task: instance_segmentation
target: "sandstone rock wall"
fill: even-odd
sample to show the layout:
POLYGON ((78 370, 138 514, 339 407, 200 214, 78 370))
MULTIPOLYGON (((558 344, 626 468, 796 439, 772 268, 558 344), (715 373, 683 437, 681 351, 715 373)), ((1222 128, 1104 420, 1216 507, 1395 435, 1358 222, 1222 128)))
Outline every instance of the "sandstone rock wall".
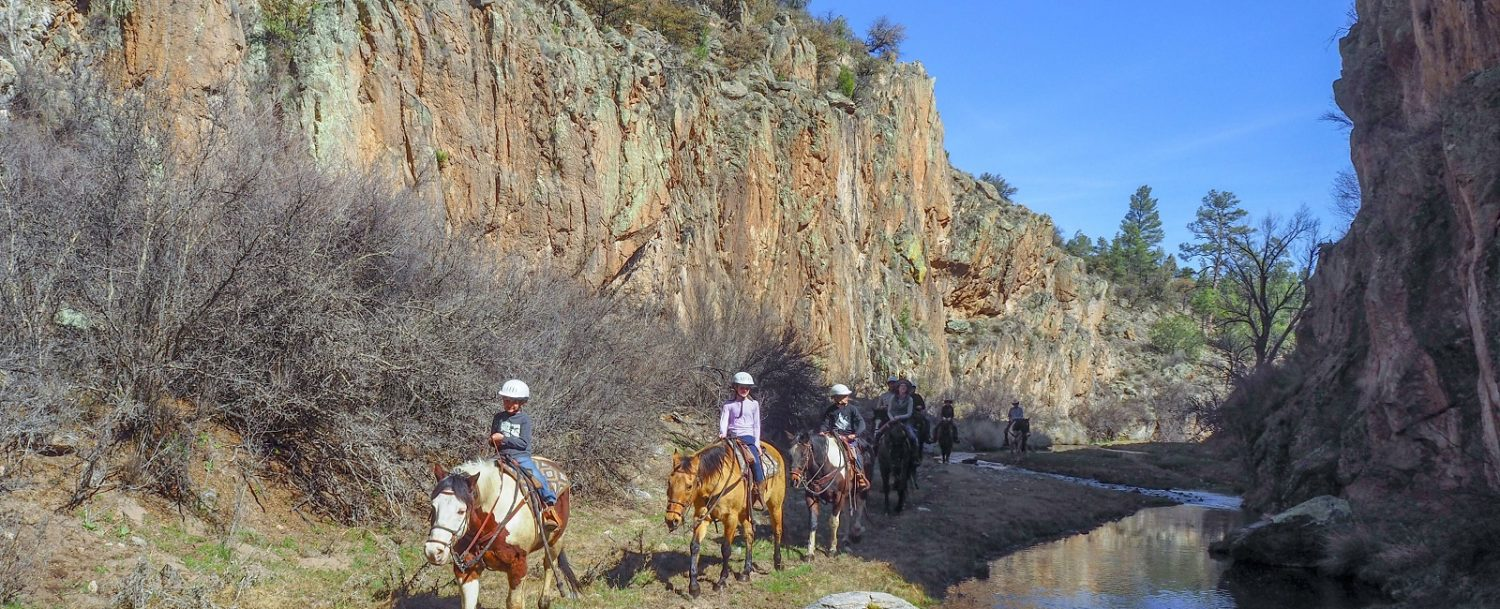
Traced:
POLYGON ((322 162, 373 166, 443 202, 450 224, 479 226, 496 248, 569 271, 592 286, 634 295, 688 317, 738 301, 764 302, 822 344, 833 376, 868 381, 892 372, 915 375, 931 397, 962 379, 1005 378, 1058 420, 1114 374, 1114 357, 1100 330, 1108 309, 1107 286, 1055 246, 1051 220, 1000 200, 994 190, 949 166, 930 78, 918 64, 900 64, 864 87, 858 104, 819 85, 817 51, 784 16, 768 26, 770 42, 763 58, 737 73, 694 58, 647 31, 629 37, 599 26, 570 1, 432 2, 337 0, 317 4, 306 31, 294 39, 278 36, 254 0, 146 0, 82 3, 17 0, 49 19, 26 43, 28 55, 57 62, 85 56, 127 85, 160 82, 180 98, 187 113, 237 93, 271 98, 308 134, 311 153, 322 162))
POLYGON ((1497 387, 1500 346, 1500 30, 1500 1, 1360 0, 1358 22, 1342 42, 1343 74, 1335 87, 1338 102, 1353 121, 1352 149, 1364 196, 1363 206, 1345 238, 1325 251, 1311 288, 1312 305, 1298 333, 1299 353, 1289 369, 1252 393, 1266 398, 1269 414, 1251 449, 1257 488, 1250 500, 1266 509, 1282 509, 1315 495, 1341 492, 1356 500, 1395 496, 1434 500, 1461 488, 1500 489, 1500 391, 1497 387))

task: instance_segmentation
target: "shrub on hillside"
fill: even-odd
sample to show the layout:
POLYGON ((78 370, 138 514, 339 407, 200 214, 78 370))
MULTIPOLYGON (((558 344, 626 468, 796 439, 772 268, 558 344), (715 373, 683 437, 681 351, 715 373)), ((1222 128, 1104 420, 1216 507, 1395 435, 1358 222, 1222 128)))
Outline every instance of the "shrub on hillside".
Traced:
POLYGON ((600 295, 561 275, 497 256, 464 226, 444 227, 439 204, 390 189, 380 175, 320 168, 271 113, 222 108, 203 121, 182 126, 159 98, 145 94, 119 104, 94 82, 53 82, 28 72, 19 84, 12 120, 0 127, 0 325, 0 360, 10 372, 0 386, 0 404, 27 415, 0 423, 0 438, 14 446, 62 424, 83 423, 92 435, 73 503, 107 486, 151 490, 190 506, 199 504, 188 469, 203 425, 225 425, 241 435, 247 448, 301 490, 315 509, 345 521, 390 521, 424 499, 430 459, 450 462, 482 453, 499 383, 521 377, 532 386, 539 452, 559 459, 589 493, 617 494, 661 440, 660 416, 681 404, 699 404, 723 385, 706 367, 741 367, 764 376, 763 390, 792 417, 821 388, 809 351, 792 332, 764 317, 709 318, 702 323, 734 334, 684 334, 664 318, 623 300, 600 295))
POLYGON ((838 91, 846 97, 853 100, 856 84, 854 72, 845 66, 840 66, 837 81, 838 91))
POLYGON ((1196 359, 1205 343, 1205 338, 1196 321, 1187 315, 1168 315, 1153 323, 1149 331, 1150 344, 1158 351, 1165 354, 1182 353, 1191 361, 1196 359))

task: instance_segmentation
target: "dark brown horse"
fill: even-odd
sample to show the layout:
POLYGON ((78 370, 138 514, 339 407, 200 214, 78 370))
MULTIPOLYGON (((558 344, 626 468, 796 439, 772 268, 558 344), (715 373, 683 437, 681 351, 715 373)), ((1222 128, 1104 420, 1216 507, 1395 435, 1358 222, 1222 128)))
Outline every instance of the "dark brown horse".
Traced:
MULTIPOLYGON (((698 565, 701 543, 707 535, 711 523, 718 522, 724 530, 722 546, 723 563, 720 577, 714 585, 715 590, 723 589, 729 575, 732 544, 738 531, 745 536, 745 559, 742 573, 735 576, 741 581, 748 581, 753 567, 752 552, 754 537, 749 479, 735 454, 731 453, 729 441, 721 440, 689 456, 674 452, 668 482, 665 522, 669 530, 674 530, 692 513, 689 571, 689 593, 696 597, 700 592, 698 565)), ((781 545, 783 536, 782 515, 786 490, 785 463, 780 453, 768 443, 761 441, 760 448, 766 472, 763 501, 770 518, 774 542, 774 567, 782 569, 781 545)))
MULTIPOLYGON (((793 487, 803 489, 810 516, 810 529, 805 559, 810 560, 814 557, 820 504, 831 504, 829 554, 838 554, 838 533, 841 513, 847 508, 853 520, 850 536, 851 541, 858 541, 863 531, 862 520, 869 490, 856 491, 855 465, 850 459, 842 441, 827 433, 812 435, 805 432, 796 437, 790 452, 791 460, 790 476, 793 487)), ((861 455, 867 478, 870 460, 866 455, 861 455)))
POLYGON ((558 583, 560 593, 568 598, 576 598, 579 584, 563 551, 563 538, 569 518, 571 491, 556 465, 545 459, 536 457, 539 468, 556 476, 553 487, 560 490, 554 511, 560 526, 545 536, 539 524, 532 494, 522 487, 514 471, 499 468, 493 460, 471 461, 446 472, 439 466, 432 467, 438 482, 431 495, 431 529, 424 550, 428 562, 436 566, 452 560, 456 578, 460 583, 462 609, 476 609, 478 600, 480 575, 486 570, 505 572, 508 578, 507 609, 522 609, 524 602, 523 583, 528 567, 528 555, 543 549, 544 579, 538 605, 544 609, 550 604, 545 593, 554 583, 554 566, 564 576, 558 583))
POLYGON ((889 496, 893 488, 897 493, 898 499, 894 513, 903 511, 908 485, 915 485, 915 473, 921 457, 918 443, 910 436, 906 425, 900 422, 888 423, 876 436, 876 450, 882 481, 882 488, 887 514, 892 513, 889 496))
POLYGON ((937 435, 937 440, 941 453, 941 461, 946 464, 949 463, 953 447, 957 440, 957 427, 955 422, 951 419, 944 418, 938 423, 936 431, 937 435))

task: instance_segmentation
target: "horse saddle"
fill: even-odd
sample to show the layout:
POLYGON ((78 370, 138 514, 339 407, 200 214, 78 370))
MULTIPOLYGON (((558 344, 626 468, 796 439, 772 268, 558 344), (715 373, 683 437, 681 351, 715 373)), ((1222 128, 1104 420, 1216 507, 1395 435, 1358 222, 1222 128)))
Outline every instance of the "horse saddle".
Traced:
MULTIPOLYGON (((734 452, 736 456, 742 472, 748 477, 753 476, 752 472, 754 457, 747 444, 737 439, 729 443, 735 448, 734 452)), ((767 479, 776 475, 779 471, 779 465, 773 457, 763 451, 761 461, 762 468, 767 479)))
MULTIPOLYGON (((560 496, 571 487, 571 481, 558 464, 547 458, 533 456, 532 459, 555 493, 560 496)), ((532 474, 525 468, 513 463, 508 458, 498 458, 496 462, 503 472, 520 481, 524 481, 528 489, 528 495, 536 495, 539 491, 538 481, 534 480, 532 474)))

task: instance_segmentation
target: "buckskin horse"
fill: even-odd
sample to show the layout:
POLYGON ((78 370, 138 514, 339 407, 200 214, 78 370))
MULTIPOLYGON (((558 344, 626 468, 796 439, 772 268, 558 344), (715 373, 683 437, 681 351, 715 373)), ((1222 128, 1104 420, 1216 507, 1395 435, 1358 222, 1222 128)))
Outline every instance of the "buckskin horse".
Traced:
MULTIPOLYGON (((732 452, 731 440, 721 440, 687 456, 674 451, 667 487, 668 504, 665 514, 666 527, 673 532, 692 513, 689 571, 689 593, 695 597, 701 592, 698 577, 700 548, 711 523, 717 522, 723 529, 721 574, 714 586, 716 591, 725 587, 730 570, 732 545, 738 531, 743 533, 745 540, 745 557, 743 571, 735 577, 741 581, 748 581, 753 567, 752 551, 754 539, 750 490, 753 480, 749 474, 748 462, 742 466, 741 460, 752 458, 743 450, 735 449, 739 456, 732 452)), ((763 501, 769 516, 774 542, 774 567, 782 569, 783 505, 786 491, 785 478, 785 461, 774 447, 762 440, 760 447, 766 472, 763 501)))
POLYGON ((576 599, 579 584, 563 549, 563 537, 567 527, 571 495, 566 479, 554 462, 541 458, 534 458, 559 492, 555 512, 559 525, 550 535, 542 535, 538 520, 537 499, 523 487, 514 468, 508 466, 503 470, 491 459, 466 462, 447 472, 434 464, 433 471, 438 481, 431 494, 431 527, 423 552, 431 565, 452 561, 456 578, 461 584, 462 609, 475 609, 478 603, 480 574, 486 570, 505 572, 508 577, 507 609, 522 609, 524 602, 523 581, 527 572, 529 555, 542 549, 544 576, 538 606, 548 608, 547 589, 554 584, 554 567, 561 572, 562 578, 556 580, 560 595, 576 599))
POLYGON ((957 430, 956 423, 951 419, 942 419, 938 424, 936 429, 937 437, 937 442, 939 446, 941 455, 941 461, 945 464, 949 463, 953 447, 957 440, 957 430))
MULTIPOLYGON (((826 433, 814 435, 804 432, 796 437, 790 452, 791 459, 790 476, 793 487, 803 489, 810 516, 810 528, 805 558, 810 561, 814 556, 820 504, 831 504, 829 554, 838 554, 838 533, 841 512, 847 507, 853 521, 850 535, 851 541, 857 541, 863 531, 861 520, 869 489, 861 492, 855 490, 855 465, 847 455, 842 441, 826 433)), ((870 459, 866 458, 862 460, 868 470, 870 459)))
POLYGON ((893 486, 898 496, 898 501, 894 512, 898 513, 903 510, 908 484, 915 484, 915 473, 920 457, 918 445, 909 437, 905 424, 900 422, 888 423, 877 435, 876 449, 882 481, 882 488, 887 514, 892 513, 889 496, 893 486))

